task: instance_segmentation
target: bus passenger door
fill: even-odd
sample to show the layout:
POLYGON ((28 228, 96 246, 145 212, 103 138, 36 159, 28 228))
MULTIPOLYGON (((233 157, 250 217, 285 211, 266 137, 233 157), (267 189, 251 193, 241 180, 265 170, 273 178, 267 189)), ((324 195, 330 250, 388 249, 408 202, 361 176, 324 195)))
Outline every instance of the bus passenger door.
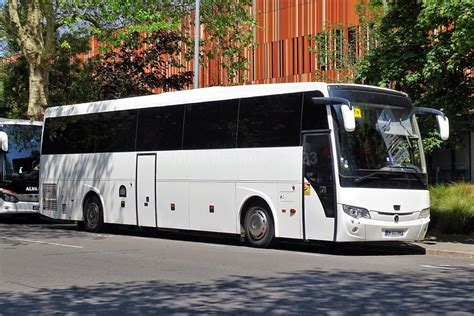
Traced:
POLYGON ((330 134, 326 132, 319 133, 303 134, 303 183, 305 219, 305 239, 328 240, 333 240, 334 236, 334 223, 336 202, 335 199, 335 191, 333 161, 331 149, 330 134))
POLYGON ((137 192, 136 196, 137 210, 137 226, 157 227, 156 212, 156 154, 137 154, 136 181, 136 188, 137 192))

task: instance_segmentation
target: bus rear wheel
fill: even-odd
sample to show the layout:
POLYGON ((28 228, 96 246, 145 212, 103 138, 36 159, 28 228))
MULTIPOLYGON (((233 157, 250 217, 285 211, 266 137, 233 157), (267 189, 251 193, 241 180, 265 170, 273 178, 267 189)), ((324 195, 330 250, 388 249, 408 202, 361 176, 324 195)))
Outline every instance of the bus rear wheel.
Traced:
POLYGON ((244 222, 245 236, 247 241, 251 246, 255 247, 264 248, 269 247, 273 239, 274 235, 274 226, 270 211, 265 207, 257 205, 251 207, 245 214, 244 222))
POLYGON ((86 231, 91 232, 97 233, 102 229, 103 225, 103 211, 101 203, 99 198, 95 195, 90 195, 86 200, 84 204, 83 212, 84 222, 84 227, 86 231))

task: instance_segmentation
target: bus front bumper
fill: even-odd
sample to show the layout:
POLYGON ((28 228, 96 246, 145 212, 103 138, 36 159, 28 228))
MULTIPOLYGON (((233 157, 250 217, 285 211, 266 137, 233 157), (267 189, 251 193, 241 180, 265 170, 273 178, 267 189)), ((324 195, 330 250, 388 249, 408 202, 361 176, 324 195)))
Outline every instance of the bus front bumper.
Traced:
POLYGON ((429 218, 414 219, 409 221, 399 222, 378 220, 361 218, 357 219, 351 217, 343 213, 342 220, 342 232, 338 234, 338 241, 407 241, 424 240, 430 220, 429 218))
POLYGON ((19 201, 15 203, 9 202, 3 201, 5 200, 0 199, 0 214, 30 214, 39 213, 39 202, 29 202, 19 201))

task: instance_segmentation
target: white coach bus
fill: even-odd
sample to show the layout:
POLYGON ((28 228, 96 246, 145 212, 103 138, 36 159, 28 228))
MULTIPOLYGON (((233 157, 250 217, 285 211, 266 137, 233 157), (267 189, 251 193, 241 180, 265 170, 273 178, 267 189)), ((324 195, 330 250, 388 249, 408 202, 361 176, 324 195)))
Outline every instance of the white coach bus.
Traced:
POLYGON ((39 213, 38 188, 40 160, 40 145, 42 126, 42 122, 37 122, 26 120, 10 119, 0 118, 0 214, 39 213))
POLYGON ((440 111, 426 108, 414 108, 406 94, 391 90, 367 86, 317 83, 296 83, 207 88, 139 97, 50 108, 45 113, 40 174, 41 213, 52 218, 77 221, 89 232, 98 232, 106 222, 164 229, 216 232, 244 235, 249 244, 259 247, 268 246, 274 237, 310 240, 346 241, 420 240, 424 238, 429 220, 429 196, 424 156, 415 113, 429 113, 437 115, 442 139, 449 135, 448 121, 440 111))

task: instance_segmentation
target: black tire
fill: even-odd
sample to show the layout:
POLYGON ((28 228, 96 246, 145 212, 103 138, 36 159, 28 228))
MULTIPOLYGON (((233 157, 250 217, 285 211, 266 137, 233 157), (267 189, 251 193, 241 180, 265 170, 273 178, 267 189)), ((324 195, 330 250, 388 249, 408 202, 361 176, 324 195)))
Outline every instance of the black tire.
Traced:
POLYGON ((91 232, 96 233, 100 231, 103 227, 103 209, 99 198, 95 195, 90 195, 86 200, 84 204, 83 213, 84 223, 84 227, 87 232, 91 232))
POLYGON ((260 248, 264 248, 269 247, 273 240, 274 236, 274 225, 272 216, 270 212, 267 207, 262 206, 258 205, 254 205, 248 209, 245 215, 244 221, 245 237, 247 241, 251 246, 260 248))

